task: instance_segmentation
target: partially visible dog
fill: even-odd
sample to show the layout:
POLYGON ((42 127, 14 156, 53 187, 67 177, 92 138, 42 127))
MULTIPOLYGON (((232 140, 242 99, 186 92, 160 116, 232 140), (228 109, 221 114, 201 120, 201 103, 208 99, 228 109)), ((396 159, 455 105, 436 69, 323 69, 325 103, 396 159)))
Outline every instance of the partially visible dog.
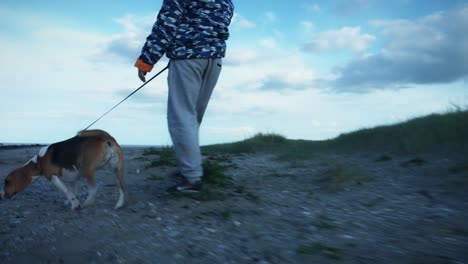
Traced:
POLYGON ((9 199, 17 193, 23 191, 40 176, 45 176, 48 180, 52 181, 57 188, 65 194, 66 198, 66 203, 71 203, 71 209, 74 210, 80 208, 80 201, 76 198, 77 190, 77 182, 81 175, 86 178, 88 186, 88 196, 84 203, 84 206, 94 203, 97 189, 94 177, 96 170, 108 164, 114 170, 115 176, 118 182, 119 196, 118 200, 115 206, 116 209, 122 207, 125 202, 125 195, 126 187, 123 180, 123 154, 119 145, 113 137, 106 132, 101 130, 80 131, 75 137, 64 141, 52 144, 46 147, 41 148, 38 154, 36 155, 23 166, 12 171, 5 179, 4 189, 1 193, 1 199, 9 199))

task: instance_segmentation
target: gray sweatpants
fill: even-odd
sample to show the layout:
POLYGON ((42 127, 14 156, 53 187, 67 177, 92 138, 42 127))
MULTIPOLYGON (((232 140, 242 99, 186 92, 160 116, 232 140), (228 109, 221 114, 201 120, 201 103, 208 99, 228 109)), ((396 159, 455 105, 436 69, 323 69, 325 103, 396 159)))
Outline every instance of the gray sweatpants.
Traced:
POLYGON ((180 172, 185 176, 188 181, 193 183, 203 177, 202 160, 199 142, 199 128, 212 93, 221 71, 222 59, 188 59, 186 60, 171 60, 169 65, 168 84, 169 89, 167 118, 168 120, 168 126, 179 167, 180 172))

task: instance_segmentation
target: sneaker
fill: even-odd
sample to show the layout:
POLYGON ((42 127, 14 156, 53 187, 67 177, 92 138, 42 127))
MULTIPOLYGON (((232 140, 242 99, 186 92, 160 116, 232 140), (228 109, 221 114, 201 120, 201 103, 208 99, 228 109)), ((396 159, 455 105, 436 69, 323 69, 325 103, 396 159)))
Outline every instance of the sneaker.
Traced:
POLYGON ((186 180, 184 180, 184 181, 167 189, 167 192, 170 193, 178 193, 176 192, 185 193, 194 193, 199 192, 202 188, 203 185, 201 180, 194 182, 196 183, 191 183, 186 180))
POLYGON ((168 177, 176 181, 177 182, 182 182, 186 179, 185 178, 180 171, 176 170, 177 171, 170 172, 168 175, 168 177))

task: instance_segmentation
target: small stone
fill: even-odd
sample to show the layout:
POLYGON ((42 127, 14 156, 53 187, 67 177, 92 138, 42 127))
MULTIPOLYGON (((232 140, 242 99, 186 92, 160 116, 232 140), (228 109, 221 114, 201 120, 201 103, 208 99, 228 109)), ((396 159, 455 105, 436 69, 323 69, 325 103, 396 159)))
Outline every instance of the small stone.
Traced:
POLYGON ((205 230, 206 230, 211 233, 216 233, 216 229, 206 227, 205 230))
POLYGON ((318 228, 314 225, 310 225, 309 227, 308 225, 308 230, 311 232, 317 232, 318 230, 318 228))
POLYGON ((309 217, 313 214, 312 213, 307 211, 303 211, 302 213, 306 216, 309 217))
POLYGON ((168 236, 172 238, 177 236, 178 234, 179 236, 179 232, 174 230, 173 230, 169 232, 168 235, 168 236))
POLYGON ((456 212, 455 211, 455 210, 448 208, 442 207, 444 208, 437 208, 437 215, 443 217, 448 217, 456 212))

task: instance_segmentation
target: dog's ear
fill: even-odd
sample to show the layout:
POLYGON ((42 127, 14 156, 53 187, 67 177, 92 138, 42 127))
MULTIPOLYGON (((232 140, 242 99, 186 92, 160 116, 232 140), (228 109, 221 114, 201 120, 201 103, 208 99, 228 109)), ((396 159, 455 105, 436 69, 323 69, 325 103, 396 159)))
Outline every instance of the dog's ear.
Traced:
POLYGON ((32 181, 32 179, 29 174, 29 173, 23 171, 22 174, 14 179, 15 181, 15 194, 23 191, 29 186, 32 181))

